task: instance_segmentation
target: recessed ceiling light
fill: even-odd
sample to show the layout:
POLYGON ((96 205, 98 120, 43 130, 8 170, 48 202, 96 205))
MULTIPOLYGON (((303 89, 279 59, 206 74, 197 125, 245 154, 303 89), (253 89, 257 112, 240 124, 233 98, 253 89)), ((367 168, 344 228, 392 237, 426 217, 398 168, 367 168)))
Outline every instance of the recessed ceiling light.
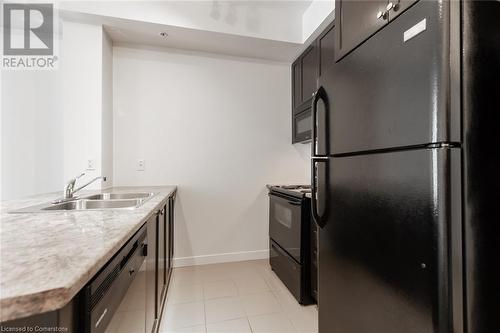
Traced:
POLYGON ((168 37, 168 33, 164 32, 160 32, 159 35, 164 38, 167 38, 168 37))

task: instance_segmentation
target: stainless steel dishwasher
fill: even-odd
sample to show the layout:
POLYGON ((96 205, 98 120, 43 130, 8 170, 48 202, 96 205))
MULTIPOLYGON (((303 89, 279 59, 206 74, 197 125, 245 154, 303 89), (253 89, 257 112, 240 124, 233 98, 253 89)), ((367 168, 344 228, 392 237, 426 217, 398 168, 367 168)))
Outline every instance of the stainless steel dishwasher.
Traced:
POLYGON ((143 226, 122 248, 82 291, 82 317, 83 331, 87 333, 110 333, 115 332, 144 333, 146 328, 146 279, 145 258, 147 254, 147 238, 146 226, 143 226))

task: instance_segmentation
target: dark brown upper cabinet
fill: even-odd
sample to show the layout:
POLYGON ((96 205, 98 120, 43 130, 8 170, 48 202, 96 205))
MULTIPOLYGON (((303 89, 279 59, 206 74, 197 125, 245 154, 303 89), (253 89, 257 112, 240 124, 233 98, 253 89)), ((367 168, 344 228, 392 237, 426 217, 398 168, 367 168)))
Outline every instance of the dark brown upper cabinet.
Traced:
POLYGON ((292 83, 293 103, 294 114, 302 112, 305 106, 311 102, 312 94, 317 90, 318 66, 318 51, 316 42, 313 42, 299 57, 292 65, 292 71, 293 79, 292 83))
POLYGON ((301 62, 298 60, 292 64, 292 100, 292 106, 294 110, 302 104, 301 79, 301 62))
POLYGON ((319 54, 316 40, 297 58, 297 59, 292 65, 292 100, 293 104, 292 111, 292 143, 305 142, 311 139, 311 133, 312 129, 310 108, 313 94, 317 88, 317 80, 319 76, 319 54))
POLYGON ((315 41, 305 52, 301 58, 302 60, 302 103, 311 103, 313 93, 317 90, 318 68, 318 49, 315 41))
POLYGON ((306 142, 311 140, 312 129, 311 116, 311 109, 312 95, 316 92, 318 79, 323 71, 335 63, 335 59, 334 55, 335 49, 334 23, 331 23, 319 36, 316 40, 311 43, 292 65, 292 143, 306 142))
POLYGON ((341 58, 385 25, 388 21, 388 15, 386 14, 387 0, 358 1, 342 0, 336 0, 335 9, 336 7, 336 33, 335 44, 336 42, 335 55, 336 61, 340 60, 341 58))
POLYGON ((317 43, 319 51, 319 66, 318 73, 320 77, 329 67, 335 63, 335 58, 334 54, 335 49, 334 36, 334 25, 332 22, 318 38, 317 43))
POLYGON ((335 61, 338 61, 355 48, 407 9, 418 0, 377 0, 365 1, 337 0, 335 5, 336 11, 337 23, 335 41, 335 61))

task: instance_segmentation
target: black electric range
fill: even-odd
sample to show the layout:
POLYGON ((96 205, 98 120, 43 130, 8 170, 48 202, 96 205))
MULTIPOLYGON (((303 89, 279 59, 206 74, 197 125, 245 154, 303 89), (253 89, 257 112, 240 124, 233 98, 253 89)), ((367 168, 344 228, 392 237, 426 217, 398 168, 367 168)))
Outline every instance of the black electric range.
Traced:
POLYGON ((315 302, 317 293, 317 229, 311 218, 311 185, 274 185, 269 187, 270 206, 269 215, 270 255, 270 264, 272 269, 287 287, 300 304, 310 304, 315 302))

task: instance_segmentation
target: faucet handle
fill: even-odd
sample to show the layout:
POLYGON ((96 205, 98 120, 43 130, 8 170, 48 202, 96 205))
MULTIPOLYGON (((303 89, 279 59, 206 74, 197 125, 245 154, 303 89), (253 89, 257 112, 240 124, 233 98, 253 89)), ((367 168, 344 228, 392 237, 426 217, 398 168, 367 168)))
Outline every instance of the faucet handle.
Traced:
POLYGON ((85 172, 82 172, 82 173, 73 178, 68 181, 67 186, 68 187, 72 188, 76 182, 76 180, 85 175, 85 172))
POLYGON ((80 174, 74 178, 75 180, 80 178, 85 175, 85 172, 81 172, 81 174, 80 174))

